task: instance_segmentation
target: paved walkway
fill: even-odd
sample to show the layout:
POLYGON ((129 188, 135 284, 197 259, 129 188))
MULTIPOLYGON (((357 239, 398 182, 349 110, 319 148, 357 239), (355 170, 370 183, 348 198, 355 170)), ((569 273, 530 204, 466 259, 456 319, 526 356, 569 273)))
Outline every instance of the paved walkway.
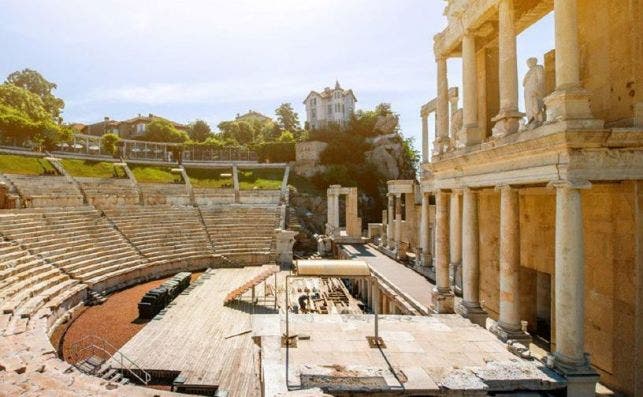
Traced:
POLYGON ((413 270, 383 254, 373 247, 369 245, 356 244, 354 245, 342 245, 343 248, 356 259, 365 261, 377 272, 384 277, 399 290, 413 298, 428 310, 430 303, 430 294, 434 285, 424 277, 413 270))

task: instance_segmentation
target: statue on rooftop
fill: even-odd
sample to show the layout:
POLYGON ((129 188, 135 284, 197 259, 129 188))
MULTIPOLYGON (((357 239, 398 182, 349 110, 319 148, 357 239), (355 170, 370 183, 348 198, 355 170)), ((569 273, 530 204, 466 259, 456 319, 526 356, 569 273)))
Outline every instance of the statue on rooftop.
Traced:
POLYGON ((545 120, 544 98, 545 96, 545 71, 543 66, 537 64, 537 59, 532 57, 527 60, 527 65, 529 66, 529 70, 525 76, 523 81, 525 102, 526 114, 527 119, 525 127, 530 129, 540 126, 545 120))
POLYGON ((463 108, 459 108, 453 112, 451 116, 450 129, 451 145, 453 149, 462 147, 463 137, 462 138, 463 122, 463 108))

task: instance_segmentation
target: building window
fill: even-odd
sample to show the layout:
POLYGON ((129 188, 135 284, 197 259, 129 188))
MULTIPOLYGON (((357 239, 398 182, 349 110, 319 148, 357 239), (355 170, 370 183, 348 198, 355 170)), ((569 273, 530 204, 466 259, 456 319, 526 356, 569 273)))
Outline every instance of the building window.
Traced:
POLYGON ((316 119, 317 115, 316 113, 316 109, 313 108, 311 114, 312 118, 315 119, 316 119))
POLYGON ((328 104, 330 105, 327 105, 327 112, 329 115, 332 114, 332 105, 328 104))

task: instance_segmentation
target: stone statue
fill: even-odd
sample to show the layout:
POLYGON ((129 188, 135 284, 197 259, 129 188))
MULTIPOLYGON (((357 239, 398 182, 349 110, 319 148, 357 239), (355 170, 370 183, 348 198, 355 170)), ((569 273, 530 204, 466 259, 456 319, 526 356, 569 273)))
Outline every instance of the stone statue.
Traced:
POLYGON ((529 66, 529 70, 525 76, 523 81, 526 113, 527 120, 526 125, 527 128, 534 128, 542 124, 545 118, 544 105, 543 99, 545 96, 545 73, 543 65, 538 65, 537 59, 532 57, 527 60, 527 65, 529 66))

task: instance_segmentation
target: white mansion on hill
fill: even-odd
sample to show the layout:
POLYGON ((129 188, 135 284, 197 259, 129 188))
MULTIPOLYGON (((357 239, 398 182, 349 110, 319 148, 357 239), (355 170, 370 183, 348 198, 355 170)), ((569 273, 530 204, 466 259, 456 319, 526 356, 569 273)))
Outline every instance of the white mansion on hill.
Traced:
POLYGON ((354 111, 355 104, 357 100, 351 89, 343 90, 337 80, 334 90, 327 87, 320 93, 315 91, 311 91, 304 101, 306 108, 307 121, 309 128, 316 129, 326 126, 329 123, 337 123, 342 127, 346 125, 354 111))

